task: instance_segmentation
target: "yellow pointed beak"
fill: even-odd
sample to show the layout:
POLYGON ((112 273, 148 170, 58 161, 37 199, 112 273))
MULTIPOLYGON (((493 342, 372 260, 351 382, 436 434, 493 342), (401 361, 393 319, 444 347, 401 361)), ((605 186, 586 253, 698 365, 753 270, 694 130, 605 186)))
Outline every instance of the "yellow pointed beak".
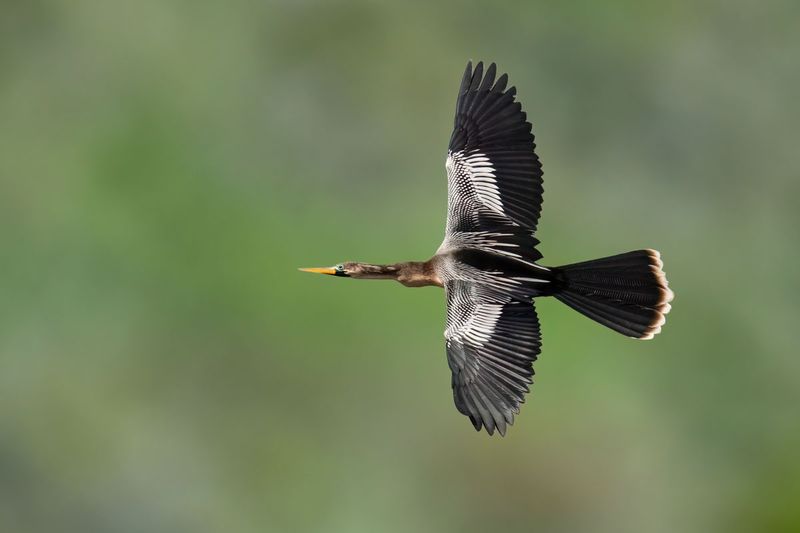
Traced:
POLYGON ((299 268, 300 271, 322 274, 335 275, 336 271, 334 268, 329 267, 325 268, 299 268))

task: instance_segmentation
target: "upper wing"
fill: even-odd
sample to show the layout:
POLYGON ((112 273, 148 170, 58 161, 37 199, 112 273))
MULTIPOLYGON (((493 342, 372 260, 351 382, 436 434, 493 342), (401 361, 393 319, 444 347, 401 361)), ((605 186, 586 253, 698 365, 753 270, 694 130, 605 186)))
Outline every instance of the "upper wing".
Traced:
POLYGON ((447 300, 447 328, 445 332, 448 362, 452 372, 452 385, 455 404, 460 412, 468 416, 477 430, 484 426, 490 435, 496 430, 504 436, 507 425, 513 424, 513 418, 529 389, 534 372, 532 366, 540 351, 541 345, 538 318, 532 302, 503 298, 493 291, 487 291, 478 284, 460 281, 451 281, 446 284, 447 300))
POLYGON ((543 188, 541 165, 535 151, 534 137, 520 103, 514 101, 516 90, 514 86, 506 90, 507 75, 503 74, 495 83, 496 67, 493 62, 483 74, 483 63, 477 63, 474 72, 470 61, 462 79, 457 101, 454 128, 449 145, 446 165, 448 176, 448 211, 447 232, 488 230, 499 226, 516 225, 535 231, 541 209, 543 188))

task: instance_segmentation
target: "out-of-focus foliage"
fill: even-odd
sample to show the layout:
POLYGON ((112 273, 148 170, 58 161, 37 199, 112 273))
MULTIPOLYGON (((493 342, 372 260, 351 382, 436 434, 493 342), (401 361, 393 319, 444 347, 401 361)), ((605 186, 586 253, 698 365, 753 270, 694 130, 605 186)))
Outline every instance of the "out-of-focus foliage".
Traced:
POLYGON ((791 1, 418 3, 390 2, 76 2, 39 0, 3 3, 0 23, 0 530, 12 532, 266 532, 550 531, 624 532, 797 531, 800 527, 800 360, 797 349, 798 311, 800 4, 791 1), (452 405, 443 341, 444 303, 442 291, 304 275, 294 268, 355 260, 378 262, 428 258, 442 237, 446 189, 443 162, 460 75, 468 58, 495 61, 509 73, 536 131, 547 188, 540 234, 546 264, 562 264, 642 247, 660 248, 676 298, 664 332, 652 342, 635 342, 596 325, 553 300, 538 303, 544 339, 534 390, 506 439, 477 434, 452 405))

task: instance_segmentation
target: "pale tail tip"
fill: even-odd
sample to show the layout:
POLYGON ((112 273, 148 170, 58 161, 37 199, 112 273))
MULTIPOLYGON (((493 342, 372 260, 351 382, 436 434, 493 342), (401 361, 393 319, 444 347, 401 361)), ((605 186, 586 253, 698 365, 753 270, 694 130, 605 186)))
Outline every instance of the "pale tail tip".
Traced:
POLYGON ((661 332, 662 328, 666 321, 666 315, 670 312, 672 307, 670 303, 674 298, 674 292, 669 288, 669 284, 663 269, 663 262, 659 251, 652 249, 648 249, 651 260, 651 265, 659 286, 663 291, 661 300, 655 305, 656 316, 653 322, 639 339, 644 340, 652 339, 656 335, 661 332))

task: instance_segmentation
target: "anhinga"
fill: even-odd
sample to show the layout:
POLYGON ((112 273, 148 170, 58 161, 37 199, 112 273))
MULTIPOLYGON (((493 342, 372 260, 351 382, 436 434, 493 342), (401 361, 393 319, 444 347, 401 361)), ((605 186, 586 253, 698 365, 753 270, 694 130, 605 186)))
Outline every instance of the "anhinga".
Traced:
POLYGON ((473 69, 470 61, 464 73, 457 99, 455 121, 446 159, 448 182, 448 210, 444 241, 429 261, 382 265, 348 262, 328 268, 301 269, 306 271, 360 279, 393 279, 409 287, 434 286, 444 287, 447 299, 446 348, 456 409, 470 418, 475 428, 505 434, 532 383, 533 364, 541 350, 541 337, 533 297, 552 296, 597 322, 627 336, 639 339, 650 339, 661 330, 673 296, 663 272, 659 251, 647 249, 559 267, 541 267, 535 234, 542 203, 542 168, 535 151, 532 128, 515 97, 516 87, 506 88, 508 80, 506 73, 496 79, 495 63, 484 70, 480 61, 473 69))

